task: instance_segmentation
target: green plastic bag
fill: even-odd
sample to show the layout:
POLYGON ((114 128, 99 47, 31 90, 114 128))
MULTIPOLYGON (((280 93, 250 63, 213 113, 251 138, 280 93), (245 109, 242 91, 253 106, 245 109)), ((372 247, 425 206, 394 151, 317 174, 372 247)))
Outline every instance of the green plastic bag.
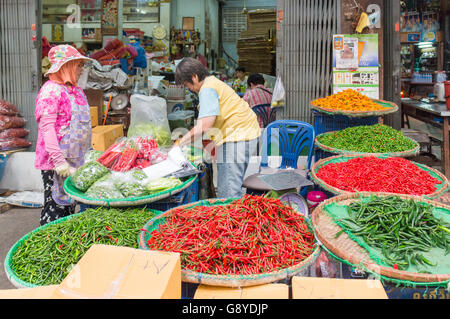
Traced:
POLYGON ((85 164, 78 169, 73 176, 71 180, 73 185, 82 192, 86 192, 88 188, 92 185, 98 180, 110 172, 108 169, 96 161, 92 161, 85 164))
POLYGON ((151 180, 146 186, 147 190, 151 193, 153 193, 166 190, 167 189, 175 188, 177 186, 182 184, 181 180, 177 178, 172 177, 168 177, 166 178, 159 178, 151 180))

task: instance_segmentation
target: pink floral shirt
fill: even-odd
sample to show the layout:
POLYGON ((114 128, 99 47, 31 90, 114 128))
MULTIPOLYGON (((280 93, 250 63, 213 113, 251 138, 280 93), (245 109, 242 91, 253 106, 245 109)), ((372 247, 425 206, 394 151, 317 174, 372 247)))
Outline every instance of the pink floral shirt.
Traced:
POLYGON ((35 118, 38 124, 38 137, 36 147, 36 152, 35 167, 40 170, 49 170, 54 169, 56 156, 48 152, 48 144, 46 149, 46 143, 50 143, 52 141, 44 140, 44 135, 42 131, 42 127, 41 119, 46 116, 56 116, 56 120, 54 127, 56 134, 56 138, 58 143, 60 142, 64 135, 68 133, 70 128, 70 121, 72 114, 72 105, 64 87, 67 89, 68 94, 75 97, 75 103, 82 105, 86 104, 85 100, 86 98, 82 89, 78 87, 71 88, 67 86, 48 80, 41 88, 36 99, 35 118))

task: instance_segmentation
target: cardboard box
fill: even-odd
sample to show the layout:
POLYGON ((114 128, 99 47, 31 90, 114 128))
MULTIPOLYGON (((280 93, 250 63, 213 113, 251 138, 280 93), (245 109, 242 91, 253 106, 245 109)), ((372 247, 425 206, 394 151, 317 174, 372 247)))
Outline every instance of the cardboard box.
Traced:
POLYGON ((180 253, 154 251, 107 245, 93 245, 80 260, 63 281, 55 290, 53 296, 55 298, 84 299, 94 298, 107 299, 123 299, 127 298, 140 299, 181 299, 181 270, 180 253))
POLYGON ((295 299, 389 299, 380 280, 348 279, 322 278, 311 277, 292 277, 292 298, 295 299))
POLYGON ((219 287, 203 285, 199 285, 194 295, 194 299, 289 299, 289 286, 285 284, 264 284, 266 285, 250 286, 252 287, 235 288, 219 287))
POLYGON ((96 106, 91 106, 90 109, 91 119, 92 127, 94 127, 98 126, 99 122, 98 115, 98 107, 96 106))
POLYGON ((0 290, 0 299, 51 299, 55 290, 59 285, 48 285, 50 286, 45 286, 33 288, 9 289, 4 290, 0 290))
POLYGON ((103 94, 104 96, 104 92, 103 90, 95 89, 86 89, 84 90, 83 90, 88 100, 89 105, 92 106, 97 106, 98 108, 98 123, 102 123, 103 119, 103 109, 104 99, 103 94))
POLYGON ((93 149, 101 151, 105 151, 109 147, 119 138, 124 136, 124 129, 123 131, 124 126, 121 124, 117 125, 103 125, 92 128, 92 145, 93 149))

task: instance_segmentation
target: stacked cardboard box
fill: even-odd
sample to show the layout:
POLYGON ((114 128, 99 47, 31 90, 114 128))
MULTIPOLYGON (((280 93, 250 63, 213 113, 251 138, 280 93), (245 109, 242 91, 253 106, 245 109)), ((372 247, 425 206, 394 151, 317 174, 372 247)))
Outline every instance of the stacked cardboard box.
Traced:
POLYGON ((248 12, 248 29, 241 32, 240 37, 237 43, 237 49, 239 57, 239 65, 245 67, 247 72, 256 73, 274 74, 275 68, 275 48, 276 44, 275 40, 276 26, 276 10, 256 10, 248 12))

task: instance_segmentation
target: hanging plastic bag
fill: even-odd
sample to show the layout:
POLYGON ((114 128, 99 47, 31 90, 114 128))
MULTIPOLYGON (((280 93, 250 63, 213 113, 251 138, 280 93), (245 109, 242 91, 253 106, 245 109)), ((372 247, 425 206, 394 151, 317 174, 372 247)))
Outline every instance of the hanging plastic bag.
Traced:
POLYGON ((128 132, 128 137, 152 137, 156 139, 158 147, 169 146, 172 144, 170 127, 169 126, 167 115, 167 107, 165 99, 154 96, 149 96, 138 94, 133 94, 130 99, 131 106, 130 117, 130 126, 128 132))
POLYGON ((280 76, 277 76, 272 96, 271 104, 272 108, 277 107, 281 107, 285 105, 285 89, 280 76))

